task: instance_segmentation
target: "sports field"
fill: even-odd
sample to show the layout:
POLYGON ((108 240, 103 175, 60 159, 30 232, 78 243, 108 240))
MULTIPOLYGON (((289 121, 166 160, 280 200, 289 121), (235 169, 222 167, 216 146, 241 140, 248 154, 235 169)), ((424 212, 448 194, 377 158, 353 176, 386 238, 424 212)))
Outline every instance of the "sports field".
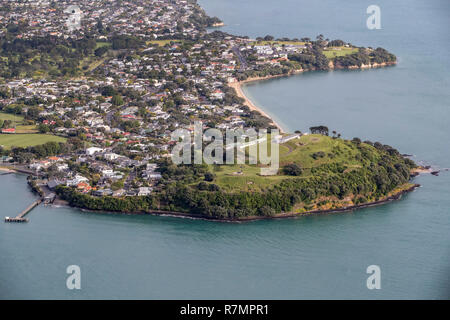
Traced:
POLYGON ((64 142, 67 140, 64 138, 47 134, 0 134, 0 146, 6 149, 10 149, 12 147, 24 147, 40 145, 45 143, 54 141, 55 142, 64 142))

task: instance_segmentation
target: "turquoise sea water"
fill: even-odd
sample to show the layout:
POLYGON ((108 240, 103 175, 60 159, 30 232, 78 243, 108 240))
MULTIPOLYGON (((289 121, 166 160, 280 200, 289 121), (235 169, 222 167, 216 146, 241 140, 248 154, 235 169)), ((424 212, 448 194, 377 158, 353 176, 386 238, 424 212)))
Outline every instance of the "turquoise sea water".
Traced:
MULTIPOLYGON (((304 217, 296 219, 235 224, 162 217, 83 213, 75 209, 39 207, 30 214, 30 223, 21 225, 0 223, 0 298, 75 298, 146 298, 150 299, 243 298, 285 299, 316 298, 388 299, 395 298, 450 298, 450 174, 443 171, 439 177, 422 176, 414 180, 423 187, 398 201, 382 206, 349 213, 304 217), (70 291, 66 287, 66 268, 69 264, 81 267, 81 290, 70 291), (366 268, 370 265, 380 265, 382 290, 368 290, 366 268)), ((369 30, 365 27, 366 9, 372 2, 327 0, 318 2, 291 0, 276 1, 260 0, 200 0, 201 4, 209 14, 221 17, 227 25, 222 30, 253 37, 268 34, 293 37, 314 36, 321 33, 332 39, 340 38, 358 45, 382 46, 398 55, 399 65, 391 68, 364 71, 311 73, 249 85, 245 89, 246 94, 289 129, 306 130, 310 125, 325 124, 348 138, 357 137, 390 144, 403 152, 415 155, 415 159, 440 168, 450 167, 449 129, 450 81, 449 1, 378 1, 382 15, 382 30, 369 30)), ((13 216, 34 200, 22 175, 0 175, 0 217, 13 216)))

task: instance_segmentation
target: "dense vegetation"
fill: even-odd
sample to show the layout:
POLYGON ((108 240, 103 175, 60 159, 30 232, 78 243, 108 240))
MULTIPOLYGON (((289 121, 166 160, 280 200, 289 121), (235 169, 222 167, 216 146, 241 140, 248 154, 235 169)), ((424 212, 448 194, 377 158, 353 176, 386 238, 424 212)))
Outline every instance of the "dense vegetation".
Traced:
POLYGON ((359 52, 344 56, 336 57, 334 61, 336 66, 341 67, 358 66, 376 63, 391 63, 396 61, 396 56, 390 53, 386 50, 382 48, 378 48, 374 50, 368 51, 363 49, 359 50, 359 52))
MULTIPOLYGON (((361 48, 355 47, 341 40, 324 40, 322 34, 313 42, 309 38, 297 39, 279 39, 273 43, 274 38, 271 35, 264 38, 257 38, 259 44, 274 44, 278 45, 295 44, 302 44, 306 46, 301 53, 288 54, 288 61, 283 61, 278 65, 256 65, 252 69, 237 73, 236 77, 240 80, 245 80, 251 77, 260 77, 288 75, 294 71, 299 70, 307 71, 320 70, 329 70, 333 65, 337 68, 345 68, 365 65, 377 63, 394 63, 396 60, 396 56, 381 48, 374 49, 370 48, 361 48)), ((246 57, 247 61, 251 63, 256 62, 258 58, 256 55, 251 54, 246 57)))
POLYGON ((18 39, 8 33, 6 37, 0 39, 0 77, 7 78, 32 77, 38 74, 42 75, 47 74, 51 76, 73 76, 77 75, 81 72, 80 63, 86 56, 93 54, 96 47, 96 40, 87 38, 81 40, 63 39, 49 36, 41 38, 25 39, 18 39))

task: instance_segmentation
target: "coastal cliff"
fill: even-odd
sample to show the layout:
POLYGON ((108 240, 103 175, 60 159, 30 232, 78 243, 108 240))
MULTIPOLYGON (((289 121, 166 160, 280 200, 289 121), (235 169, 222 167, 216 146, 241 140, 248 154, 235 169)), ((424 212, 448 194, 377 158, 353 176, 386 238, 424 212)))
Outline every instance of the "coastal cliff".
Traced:
POLYGON ((352 70, 361 69, 365 69, 378 68, 392 66, 397 64, 397 61, 391 62, 387 62, 367 64, 355 65, 347 66, 343 66, 339 64, 335 64, 334 61, 330 61, 329 64, 329 68, 332 70, 340 70, 347 69, 352 70))

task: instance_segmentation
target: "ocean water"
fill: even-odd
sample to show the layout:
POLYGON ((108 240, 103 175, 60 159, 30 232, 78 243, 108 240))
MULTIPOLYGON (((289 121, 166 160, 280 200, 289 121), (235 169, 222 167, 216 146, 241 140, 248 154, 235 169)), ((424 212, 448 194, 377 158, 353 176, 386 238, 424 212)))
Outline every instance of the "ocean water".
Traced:
MULTIPOLYGON (((0 299, 88 299, 92 298, 177 299, 300 299, 305 298, 340 299, 442 299, 450 297, 450 175, 445 171, 438 177, 423 175, 414 180, 423 186, 397 202, 353 212, 275 221, 263 221, 236 224, 163 217, 85 213, 74 209, 39 206, 29 214, 29 224, 0 224, 0 299), (70 264, 81 267, 81 290, 68 290, 66 269, 70 264), (378 265, 381 270, 381 290, 367 290, 368 265, 378 265)), ((443 169, 449 167, 450 48, 449 25, 450 2, 446 1, 379 1, 383 29, 370 31, 365 27, 367 2, 327 0, 318 2, 286 0, 200 0, 208 14, 220 16, 226 24, 224 31, 254 37, 269 34, 279 37, 313 37, 320 33, 331 39, 340 38, 358 45, 384 47, 398 55, 399 65, 385 69, 310 73, 248 85, 244 89, 251 99, 291 130, 306 130, 310 125, 325 124, 349 138, 356 136, 393 145, 405 153, 414 154, 416 160, 443 169)), ((1 175, 0 180, 0 217, 13 216, 34 200, 23 175, 1 175)))

